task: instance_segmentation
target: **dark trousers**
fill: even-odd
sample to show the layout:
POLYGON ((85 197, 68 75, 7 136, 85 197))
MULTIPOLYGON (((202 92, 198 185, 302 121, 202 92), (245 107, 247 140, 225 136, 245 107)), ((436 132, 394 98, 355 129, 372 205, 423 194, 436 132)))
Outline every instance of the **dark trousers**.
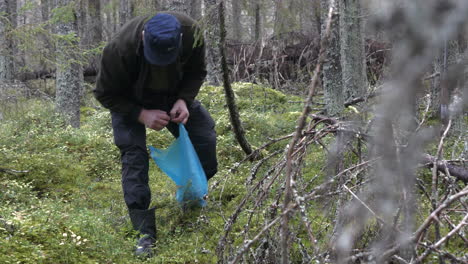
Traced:
MULTIPOLYGON (((124 199, 129 209, 137 209, 146 210, 149 206, 151 199, 151 192, 148 184, 149 156, 146 145, 146 130, 145 126, 137 121, 133 121, 118 113, 112 112, 112 124, 114 136, 114 141, 120 150, 121 154, 122 170, 122 183, 124 195, 124 199)), ((197 100, 189 108, 190 115, 188 121, 185 126, 189 136, 199 157, 200 161, 208 179, 214 176, 217 171, 216 144, 216 134, 214 128, 215 124, 209 113, 201 105, 197 100)), ((167 128, 174 137, 178 137, 178 125, 174 123, 170 122, 167 128)))

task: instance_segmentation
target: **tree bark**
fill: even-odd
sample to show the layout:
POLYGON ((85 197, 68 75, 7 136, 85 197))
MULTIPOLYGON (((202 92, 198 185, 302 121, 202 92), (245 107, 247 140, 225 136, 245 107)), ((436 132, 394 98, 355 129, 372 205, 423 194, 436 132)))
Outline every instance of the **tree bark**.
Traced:
POLYGON ((187 15, 190 15, 191 7, 190 0, 183 0, 179 1, 173 0, 174 1, 170 1, 168 6, 168 10, 183 13, 187 15))
POLYGON ((202 18, 202 1, 200 0, 191 0, 190 14, 192 18, 198 21, 199 20, 202 18))
POLYGON ((261 8, 261 4, 258 2, 261 0, 257 0, 256 2, 255 0, 255 8, 254 6, 255 12, 255 24, 254 22, 255 28, 254 30, 255 34, 255 41, 259 42, 258 41, 262 38, 262 23, 261 8))
POLYGON ((232 19, 231 17, 232 25, 232 36, 234 40, 238 41, 242 41, 242 37, 241 8, 241 4, 239 0, 231 0, 232 10, 232 19))
POLYGON ((41 8, 41 13, 42 21, 44 22, 48 20, 49 18, 49 0, 41 0, 40 6, 41 8))
POLYGON ((206 51, 206 57, 207 69, 208 73, 206 79, 207 83, 211 85, 220 85, 222 78, 220 68, 220 50, 215 48, 220 42, 219 21, 218 8, 216 8, 217 2, 216 0, 204 0, 205 7, 206 25, 204 35, 206 51))
MULTIPOLYGON (((328 115, 338 115, 344 108, 344 97, 342 80, 342 75, 340 47, 339 22, 339 16, 338 9, 334 8, 337 11, 333 13, 329 44, 327 50, 327 58, 324 64, 322 82, 325 95, 326 110, 328 115)), ((329 9, 329 0, 321 0, 321 11, 329 9)), ((327 13, 322 11, 322 36, 324 33, 324 23, 327 13)), ((339 5, 338 1, 336 4, 339 5)))
POLYGON ((345 98, 346 101, 364 96, 367 86, 366 66, 365 61, 365 53, 363 31, 363 24, 361 10, 361 0, 341 0, 340 7, 340 29, 341 51, 341 55, 342 75, 345 98))
POLYGON ((13 50, 13 46, 12 39, 9 32, 12 28, 13 23, 11 14, 10 5, 10 1, 6 0, 0 0, 0 13, 6 14, 5 18, 0 18, 0 82, 8 82, 13 80, 14 76, 13 50))
POLYGON ((134 2, 131 0, 120 0, 119 11, 120 26, 122 26, 133 17, 134 13, 134 2))
MULTIPOLYGON (((56 75, 56 99, 55 97, 56 108, 58 112, 64 115, 67 121, 71 126, 76 128, 80 126, 80 103, 82 70, 80 65, 76 61, 76 49, 79 44, 77 40, 77 33, 78 29, 76 17, 76 12, 73 8, 68 11, 73 13, 69 16, 73 17, 74 19, 67 21, 60 21, 57 25, 57 33, 59 37, 57 42, 56 75)), ((58 6, 65 6, 70 4, 74 0, 57 0, 58 6)))
POLYGON ((227 64, 225 48, 226 29, 225 26, 224 3, 225 1, 221 0, 219 4, 218 10, 219 14, 219 29, 220 35, 219 50, 221 58, 221 64, 223 76, 223 84, 226 98, 226 102, 228 106, 231 124, 237 141, 245 153, 248 155, 252 153, 252 149, 250 145, 245 136, 245 132, 242 125, 239 115, 239 112, 235 100, 235 96, 230 83, 229 76, 229 70, 227 64))
POLYGON ((90 43, 93 45, 99 44, 102 40, 102 36, 103 32, 102 26, 101 9, 101 5, 100 0, 88 0, 88 10, 90 18, 89 29, 90 27, 90 43))
MULTIPOLYGON (((101 5, 100 0, 88 0, 89 24, 88 23, 89 31, 89 44, 87 48, 93 48, 99 46, 103 39, 103 32, 101 14, 101 5)), ((91 68, 99 68, 99 56, 95 55, 89 59, 89 64, 91 68)))

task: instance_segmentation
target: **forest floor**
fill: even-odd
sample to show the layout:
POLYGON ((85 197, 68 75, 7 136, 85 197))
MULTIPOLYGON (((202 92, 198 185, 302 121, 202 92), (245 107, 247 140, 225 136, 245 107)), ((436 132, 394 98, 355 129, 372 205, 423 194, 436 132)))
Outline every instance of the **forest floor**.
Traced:
MULTIPOLYGON (((136 261, 132 254, 135 238, 127 213, 121 188, 119 151, 113 143, 109 113, 89 96, 82 110, 81 129, 74 129, 66 125, 60 117, 54 113, 52 101, 22 98, 3 108, 3 119, 0 125, 0 169, 0 207, 0 263, 132 263, 136 261)), ((241 167, 235 173, 229 170, 245 156, 236 142, 231 129, 222 87, 202 87, 199 99, 215 119, 218 138, 219 173, 209 182, 217 186, 210 188, 208 207, 183 213, 174 198, 176 188, 173 182, 150 161, 150 184, 152 191, 152 206, 156 207, 156 216, 158 235, 156 249, 158 254, 147 263, 216 263, 215 250, 226 220, 245 193, 245 180, 249 173, 249 167, 241 167)), ((246 84, 236 84, 235 88, 242 121, 250 142, 255 148, 272 138, 291 133, 301 110, 301 104, 287 102, 302 100, 258 85, 246 84)), ((166 147, 174 140, 167 131, 157 132, 148 130, 147 144, 160 148, 166 147)), ((285 142, 271 146, 270 150, 284 148, 285 142)))
MULTIPOLYGON (((61 117, 55 113, 52 100, 19 97, 1 106, 2 117, 0 124, 0 263, 134 263, 140 261, 132 255, 136 235, 131 226, 121 189, 120 154, 113 141, 109 112, 98 104, 89 93, 81 109, 81 129, 68 127, 61 117)), ((272 161, 244 161, 245 155, 238 145, 232 132, 223 87, 203 86, 198 98, 212 115, 216 123, 218 146, 219 173, 210 181, 208 204, 205 208, 183 212, 175 199, 176 185, 150 160, 150 184, 152 191, 152 206, 156 207, 157 236, 156 255, 145 263, 214 263, 218 262, 217 246, 225 231, 225 225, 237 209, 241 210, 225 242, 223 256, 233 256, 242 245, 263 229, 271 212, 277 210, 283 189, 282 182, 271 184, 263 200, 257 199, 253 189, 262 181, 275 181, 269 175, 277 164, 272 161), (241 207, 247 195, 255 197, 247 201, 248 205, 241 207)), ((247 139, 255 149, 265 144, 272 143, 260 152, 265 157, 283 154, 289 139, 276 140, 293 132, 303 107, 302 98, 282 93, 263 86, 246 83, 238 83, 233 86, 247 139)), ((309 227, 316 241, 307 243, 308 234, 301 221, 293 221, 296 246, 291 247, 291 262, 301 263, 308 257, 307 252, 314 247, 324 249, 329 246, 331 227, 335 217, 335 203, 330 199, 310 201, 304 216, 310 220, 309 227)), ((304 189, 311 190, 326 179, 327 152, 324 148, 332 143, 334 136, 330 132, 321 139, 321 144, 311 145, 303 159, 300 183, 304 189)), ((168 131, 159 132, 147 130, 147 144, 160 148, 166 148, 174 140, 168 131)), ((455 236, 449 245, 450 253, 463 256, 464 242, 455 236)), ((416 221, 420 223, 430 211, 431 204, 427 201, 420 203, 416 221)), ((431 187, 431 171, 424 168, 419 174, 422 184, 431 187)), ((278 234, 272 230, 269 237, 262 241, 275 245, 274 239, 278 234)), ((371 234, 377 222, 371 220, 366 228, 371 234)), ((262 242, 253 246, 250 252, 254 257, 262 242)), ((361 244, 371 243, 369 237, 363 234, 361 244)), ((349 156, 344 161, 355 165, 356 158, 349 156)), ((457 216, 452 219, 455 224, 461 218, 457 216)), ((432 231, 427 233, 427 237, 433 236, 432 231)), ((443 227, 442 232, 450 231, 443 227)), ((269 252, 270 257, 277 253, 269 252)))

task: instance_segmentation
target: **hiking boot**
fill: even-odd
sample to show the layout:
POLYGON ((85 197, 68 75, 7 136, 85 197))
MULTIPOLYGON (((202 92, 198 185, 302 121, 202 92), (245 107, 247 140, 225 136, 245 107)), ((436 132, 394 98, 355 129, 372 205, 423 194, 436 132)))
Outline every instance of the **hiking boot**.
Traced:
POLYGON ((134 230, 138 231, 140 235, 135 250, 135 254, 140 257, 153 257, 153 247, 155 242, 156 236, 155 212, 155 208, 153 208, 148 210, 130 209, 129 212, 130 217, 134 230))
POLYGON ((152 257, 154 254, 154 248, 153 248, 155 241, 155 239, 154 239, 148 235, 143 235, 138 241, 135 250, 135 254, 137 257, 148 258, 152 257))

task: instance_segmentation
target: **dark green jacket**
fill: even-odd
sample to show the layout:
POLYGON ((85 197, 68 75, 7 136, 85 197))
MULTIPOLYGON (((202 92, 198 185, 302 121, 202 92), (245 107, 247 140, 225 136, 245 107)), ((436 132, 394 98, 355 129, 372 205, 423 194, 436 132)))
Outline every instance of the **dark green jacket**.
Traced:
MULTIPOLYGON (((150 66, 144 58, 142 46, 142 32, 145 24, 152 16, 150 16, 140 16, 133 19, 124 25, 120 31, 105 47, 102 55, 100 68, 95 87, 93 91, 96 98, 102 105, 112 111, 124 114, 136 121, 143 107, 144 88, 148 85, 150 66)), ((175 90, 170 92, 177 97, 185 100, 189 107, 197 95, 206 75, 204 47, 203 40, 194 20, 183 14, 172 12, 165 12, 176 16, 182 26, 183 40, 182 52, 174 65, 168 65, 168 71, 167 78, 174 78, 178 80, 164 83, 176 83, 175 87, 167 87, 175 90)))

